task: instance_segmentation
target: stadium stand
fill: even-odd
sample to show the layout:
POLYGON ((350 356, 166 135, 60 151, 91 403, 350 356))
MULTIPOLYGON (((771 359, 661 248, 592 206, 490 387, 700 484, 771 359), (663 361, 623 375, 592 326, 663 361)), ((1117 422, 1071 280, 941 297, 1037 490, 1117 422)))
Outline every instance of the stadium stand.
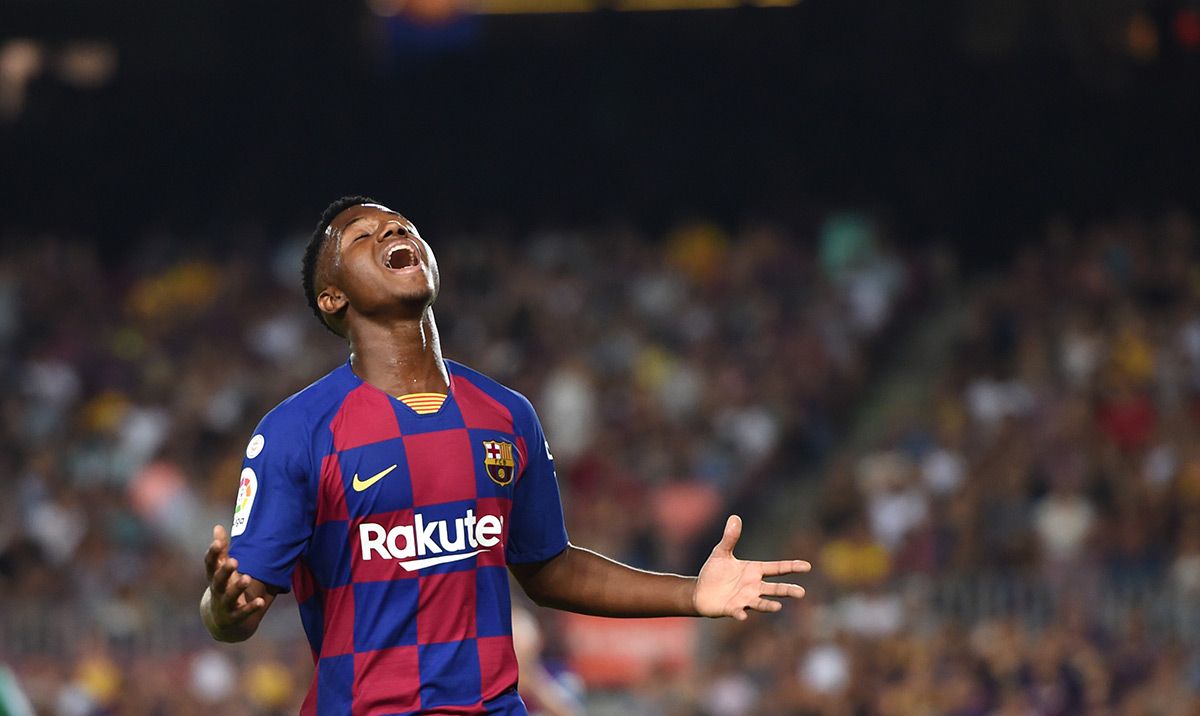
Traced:
MULTIPOLYGON (((815 564, 808 598, 777 616, 704 626, 704 657, 649 669, 619 690, 593 689, 593 712, 661 714, 1195 713, 1200 685, 1200 456, 1195 449, 1200 389, 1200 311, 1194 224, 1184 213, 1075 226, 1060 220, 1001 271, 959 276, 941 255, 903 255, 868 215, 847 213, 790 231, 763 222, 732 233, 698 221, 649 238, 630 228, 437 237, 445 285, 437 308, 448 356, 478 366, 529 395, 542 415, 558 461, 572 540, 648 568, 694 571, 724 513, 735 507, 815 564), (900 376, 926 388, 860 445, 848 437, 880 400, 874 388, 897 364, 897 346, 936 317, 949 317, 943 343, 900 376), (811 498, 811 519, 782 520, 770 509, 786 493, 811 498)), ((243 445, 260 414, 344 358, 342 347, 314 322, 298 292, 298 238, 267 251, 218 256, 204 241, 162 241, 150 234, 120 262, 104 263, 87 241, 59 236, 21 236, 0 259, 3 451, 10 496, 0 507, 0 659, 12 663, 36 706, 57 713, 205 713, 222 706, 264 714, 293 712, 312 668, 290 605, 283 605, 245 651, 208 644, 194 616, 208 524, 228 520, 243 445)), ((545 629, 551 662, 574 663, 570 629, 545 629)))

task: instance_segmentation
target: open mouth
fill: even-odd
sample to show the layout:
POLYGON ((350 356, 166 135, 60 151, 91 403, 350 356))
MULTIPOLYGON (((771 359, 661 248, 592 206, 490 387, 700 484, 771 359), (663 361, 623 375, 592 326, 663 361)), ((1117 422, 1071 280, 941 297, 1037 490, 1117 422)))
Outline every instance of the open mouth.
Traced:
POLYGON ((401 269, 417 265, 417 257, 412 247, 404 244, 398 244, 390 249, 386 254, 384 258, 384 264, 387 269, 401 269))

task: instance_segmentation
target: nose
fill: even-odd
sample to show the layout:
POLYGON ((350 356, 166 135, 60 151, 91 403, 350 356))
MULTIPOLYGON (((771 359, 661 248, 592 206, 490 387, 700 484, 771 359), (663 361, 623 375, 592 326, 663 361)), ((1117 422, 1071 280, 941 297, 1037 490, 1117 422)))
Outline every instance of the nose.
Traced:
POLYGON ((378 242, 383 242, 395 237, 402 237, 408 235, 405 227, 398 221, 393 220, 386 223, 383 230, 379 235, 378 242))

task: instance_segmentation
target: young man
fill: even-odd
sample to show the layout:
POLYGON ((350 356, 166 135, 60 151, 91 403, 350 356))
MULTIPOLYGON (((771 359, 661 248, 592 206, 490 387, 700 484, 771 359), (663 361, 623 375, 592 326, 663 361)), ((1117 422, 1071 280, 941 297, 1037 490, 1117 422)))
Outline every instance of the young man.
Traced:
POLYGON ((230 541, 217 525, 205 561, 209 584, 200 604, 202 619, 215 640, 233 642, 250 638, 278 593, 294 589, 316 666, 302 714, 525 714, 517 690, 517 665, 513 649, 508 570, 537 604, 589 614, 630 617, 683 615, 745 619, 749 610, 774 612, 782 606, 768 597, 802 597, 801 586, 763 581, 764 577, 809 571, 806 561, 744 562, 731 554, 742 530, 739 517, 729 517, 723 536, 696 578, 639 571, 568 543, 551 453, 531 404, 522 396, 460 364, 443 359, 432 308, 439 291, 438 265, 431 249, 407 218, 365 197, 345 197, 327 207, 305 253, 304 289, 317 318, 350 344, 349 362, 280 404, 263 419, 247 446, 230 541))

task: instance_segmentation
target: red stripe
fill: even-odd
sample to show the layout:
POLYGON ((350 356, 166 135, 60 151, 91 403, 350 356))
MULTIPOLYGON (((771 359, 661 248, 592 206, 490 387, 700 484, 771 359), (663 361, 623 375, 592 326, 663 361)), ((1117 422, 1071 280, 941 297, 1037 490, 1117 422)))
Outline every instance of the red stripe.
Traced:
POLYGON ((381 391, 367 384, 363 384, 347 394, 337 414, 330 423, 330 428, 333 434, 335 450, 341 451, 367 444, 400 437, 401 433, 394 410, 387 396, 381 391))
POLYGON ((325 457, 322 462, 318 490, 315 524, 320 525, 332 521, 348 519, 348 512, 345 500, 345 486, 337 453, 325 457))
POLYGON ((516 436, 516 445, 520 458, 520 471, 517 477, 518 481, 522 477, 528 464, 528 451, 526 442, 523 436, 516 436))
POLYGON ((314 662, 317 666, 314 670, 308 692, 299 712, 299 716, 317 716, 317 696, 319 669, 319 659, 314 653, 314 662))
POLYGON ((454 396, 468 428, 491 430, 513 433, 513 416, 507 408, 468 380, 460 376, 453 376, 454 396))

